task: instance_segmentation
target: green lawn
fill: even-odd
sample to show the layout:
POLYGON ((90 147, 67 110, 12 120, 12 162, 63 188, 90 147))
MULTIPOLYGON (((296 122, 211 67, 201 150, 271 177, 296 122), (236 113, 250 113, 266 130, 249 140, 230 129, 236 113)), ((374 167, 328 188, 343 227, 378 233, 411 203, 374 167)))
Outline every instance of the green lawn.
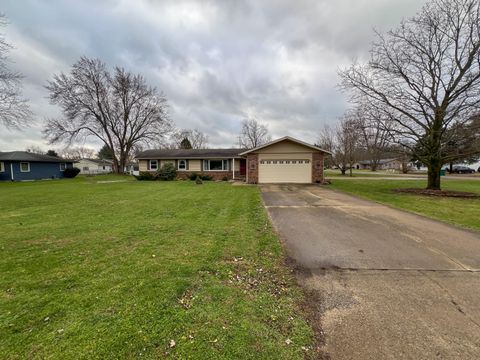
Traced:
MULTIPOLYGON (((400 188, 424 188, 427 180, 349 180, 333 179, 330 187, 361 197, 365 198, 423 215, 455 225, 475 230, 480 231, 480 199, 440 198, 393 192, 393 189, 400 188)), ((480 194, 480 181, 472 180, 445 180, 441 181, 443 190, 451 190, 472 192, 480 194)))
POLYGON ((0 355, 7 359, 46 358, 52 359, 107 358, 184 358, 207 359, 298 359, 315 355, 312 346, 314 335, 300 306, 303 296, 283 260, 282 249, 265 213, 256 187, 207 182, 199 186, 191 182, 137 182, 128 177, 100 176, 66 180, 0 184, 1 211, 0 216, 0 355))
MULTIPOLYGON (((352 169, 352 177, 393 177, 412 176, 412 173, 408 174, 403 174, 399 172, 395 172, 383 170, 372 171, 368 170, 360 170, 352 169)), ((335 178, 350 177, 350 173, 348 169, 346 175, 342 175, 340 170, 336 169, 325 169, 324 173, 327 178, 335 178)), ((424 174, 413 173, 419 175, 426 175, 424 174)))

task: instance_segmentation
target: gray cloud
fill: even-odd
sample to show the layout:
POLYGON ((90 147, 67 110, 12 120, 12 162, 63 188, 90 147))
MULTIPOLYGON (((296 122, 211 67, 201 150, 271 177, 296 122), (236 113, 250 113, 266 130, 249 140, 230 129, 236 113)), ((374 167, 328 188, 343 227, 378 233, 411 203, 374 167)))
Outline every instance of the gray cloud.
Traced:
POLYGON ((11 54, 14 68, 25 75, 25 94, 30 100, 39 123, 22 132, 0 129, 0 149, 22 149, 30 145, 47 146, 41 136, 42 118, 59 115, 58 109, 49 105, 44 85, 54 74, 65 70, 81 56, 98 57, 112 66, 119 65, 144 75, 150 84, 165 92, 170 102, 172 117, 178 127, 199 129, 209 135, 212 145, 229 146, 235 144, 242 118, 252 115, 267 125, 274 136, 292 135, 312 142, 322 123, 335 121, 347 106, 345 98, 337 89, 339 67, 347 66, 354 58, 366 59, 373 36, 373 29, 386 30, 397 25, 402 18, 413 15, 423 3, 416 0, 330 0, 224 1, 139 1, 67 1, 3 0, 0 10, 8 16, 10 24, 5 30, 8 40, 17 47, 11 54))

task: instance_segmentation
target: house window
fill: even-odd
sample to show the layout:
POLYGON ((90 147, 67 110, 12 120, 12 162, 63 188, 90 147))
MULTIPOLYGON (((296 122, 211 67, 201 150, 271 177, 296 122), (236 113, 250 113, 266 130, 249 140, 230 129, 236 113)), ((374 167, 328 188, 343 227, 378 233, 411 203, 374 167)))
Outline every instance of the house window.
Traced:
POLYGON ((30 172, 30 163, 28 162, 21 162, 20 165, 20 172, 30 172))
POLYGON ((5 172, 5 169, 4 162, 0 162, 0 172, 5 172))
POLYGON ((205 165, 203 166, 205 171, 227 171, 228 169, 228 160, 204 160, 203 164, 205 165))
POLYGON ((177 170, 182 171, 188 170, 187 169, 187 161, 185 160, 178 160, 177 170))
POLYGON ((158 168, 158 160, 149 160, 149 170, 157 170, 158 168))
POLYGON ((85 167, 83 167, 83 171, 89 171, 89 167, 87 166, 85 167))
POLYGON ((66 168, 66 163, 60 163, 60 171, 64 171, 66 168))

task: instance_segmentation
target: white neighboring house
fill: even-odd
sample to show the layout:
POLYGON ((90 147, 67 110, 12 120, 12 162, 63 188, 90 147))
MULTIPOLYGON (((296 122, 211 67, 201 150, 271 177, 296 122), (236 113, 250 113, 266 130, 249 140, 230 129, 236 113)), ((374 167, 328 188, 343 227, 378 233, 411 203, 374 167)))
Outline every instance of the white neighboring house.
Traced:
POLYGON ((104 159, 105 160, 95 159, 91 159, 85 158, 80 160, 74 165, 80 169, 80 174, 85 174, 90 175, 112 173, 112 161, 104 159))

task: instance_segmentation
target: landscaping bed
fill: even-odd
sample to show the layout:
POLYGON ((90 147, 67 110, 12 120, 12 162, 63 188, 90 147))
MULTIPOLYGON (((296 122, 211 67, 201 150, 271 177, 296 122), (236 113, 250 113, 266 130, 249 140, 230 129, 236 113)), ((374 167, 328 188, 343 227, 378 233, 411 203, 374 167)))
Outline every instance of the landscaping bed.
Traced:
POLYGON ((400 193, 404 193, 418 195, 433 196, 442 197, 465 198, 480 198, 480 195, 475 193, 470 192, 441 190, 422 189, 416 188, 402 188, 398 189, 393 189, 394 192, 400 193))

